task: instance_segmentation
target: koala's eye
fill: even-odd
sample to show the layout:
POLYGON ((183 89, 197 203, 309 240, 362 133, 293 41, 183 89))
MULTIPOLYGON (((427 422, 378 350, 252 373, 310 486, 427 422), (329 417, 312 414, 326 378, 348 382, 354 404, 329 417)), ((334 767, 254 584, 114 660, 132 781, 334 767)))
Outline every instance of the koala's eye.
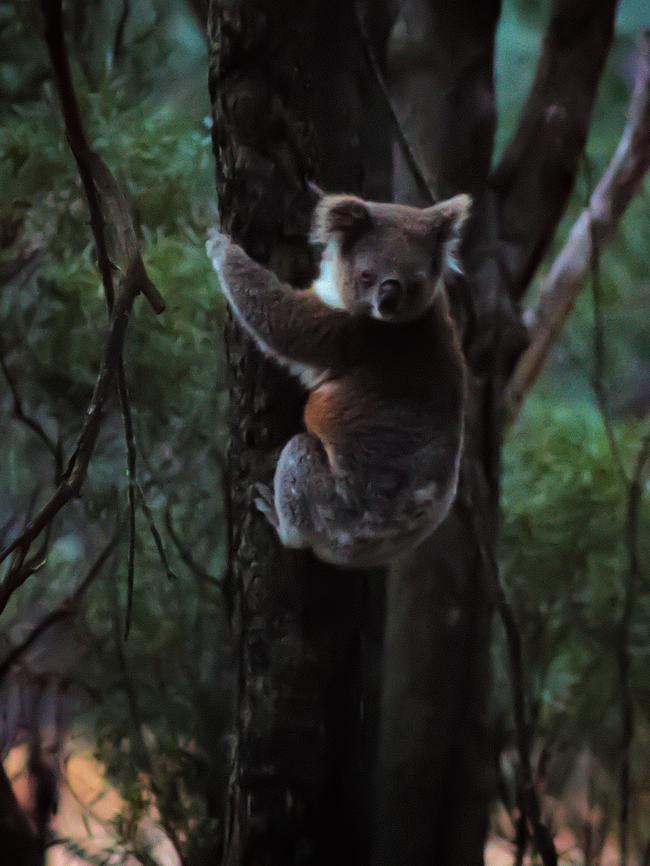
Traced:
POLYGON ((375 282, 374 276, 372 272, 368 270, 363 270, 360 274, 360 280, 363 285, 367 287, 371 286, 375 282))

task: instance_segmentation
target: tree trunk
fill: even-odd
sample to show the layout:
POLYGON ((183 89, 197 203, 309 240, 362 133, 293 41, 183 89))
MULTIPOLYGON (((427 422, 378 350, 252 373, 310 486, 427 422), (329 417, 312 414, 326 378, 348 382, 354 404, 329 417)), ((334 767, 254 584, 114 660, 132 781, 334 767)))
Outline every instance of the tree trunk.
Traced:
MULTIPOLYGON (((230 577, 233 628, 239 659, 238 718, 223 863, 233 864, 347 864, 361 866, 367 859, 367 833, 363 826, 366 758, 363 749, 363 694, 374 679, 361 665, 370 641, 362 637, 370 579, 328 567, 308 555, 285 551, 252 505, 253 482, 270 479, 279 449, 301 426, 302 395, 283 372, 264 361, 249 339, 230 321, 225 334, 231 378, 230 496, 231 500, 230 577)), ((313 201, 305 181, 313 179, 327 190, 357 191, 386 198, 390 156, 388 139, 367 134, 376 114, 372 84, 366 72, 353 5, 343 0, 326 4, 313 0, 297 5, 285 0, 212 0, 210 16, 210 76, 219 205, 223 227, 255 257, 296 285, 306 285, 313 274, 313 261, 306 241, 313 201)))
MULTIPOLYGON (((389 576, 382 698, 376 701, 377 675, 367 660, 378 656, 377 612, 382 610, 381 581, 327 568, 310 557, 284 551, 251 507, 251 484, 270 477, 277 451, 299 427, 301 400, 297 389, 264 361, 232 323, 225 334, 232 376, 231 549, 233 623, 239 654, 239 712, 224 860, 226 866, 261 864, 365 864, 368 860, 365 793, 374 740, 373 718, 382 715, 373 828, 373 866, 480 866, 493 781, 489 723, 489 662, 494 593, 492 568, 498 525, 502 395, 513 364, 525 341, 516 304, 549 242, 570 191, 586 135, 597 82, 611 37, 615 0, 555 0, 535 82, 512 143, 498 169, 491 173, 495 113, 493 75, 494 38, 500 0, 401 0, 402 19, 390 55, 390 88, 409 139, 437 198, 468 190, 476 203, 462 253, 467 275, 449 288, 469 366, 465 449, 457 502, 445 524, 389 576)), ((313 177, 325 188, 386 198, 389 114, 375 99, 382 90, 369 78, 368 55, 352 2, 212 0, 210 74, 219 201, 223 226, 255 256, 295 283, 307 284, 314 268, 305 241, 311 204, 304 180, 313 177)), ((375 57, 379 57, 393 2, 362 4, 375 57)), ((418 203, 418 195, 398 159, 395 177, 398 200, 418 203)))
MULTIPOLYGON (((470 372, 467 405, 465 451, 457 501, 449 518, 407 564, 391 576, 388 600, 375 866, 408 862, 409 866, 478 866, 482 861, 493 780, 489 724, 489 667, 494 578, 492 567, 497 534, 503 393, 514 363, 525 344, 525 332, 515 305, 547 248, 569 194, 585 139, 596 87, 611 38, 615 1, 555 0, 534 86, 512 144, 498 172, 490 173, 495 123, 493 72, 494 34, 500 10, 499 0, 477 5, 469 0, 404 0, 389 55, 390 87, 407 136, 437 197, 468 191, 475 197, 474 214, 462 251, 467 283, 451 287, 451 302, 461 329, 470 372), (552 130, 539 127, 545 117, 552 117, 552 130)), ((417 189, 399 158, 395 173, 397 199, 418 203, 417 189)))
MULTIPOLYGON (((475 197, 474 218, 462 257, 469 264, 467 285, 460 282, 448 288, 467 354, 481 361, 472 365, 468 391, 464 457, 457 501, 445 523, 407 561, 394 569, 389 581, 375 851, 376 866, 406 863, 412 866, 477 866, 482 863, 492 789, 489 720, 489 661, 493 602, 482 546, 494 543, 498 494, 498 416, 494 402, 493 379, 499 346, 497 285, 477 306, 475 299, 485 286, 478 286, 471 270, 472 248, 477 242, 491 157, 495 118, 492 62, 499 2, 483 3, 479 10, 472 2, 443 3, 409 0, 402 5, 402 18, 389 52, 391 90, 407 136, 438 199, 466 190, 475 197), (478 334, 482 342, 480 354, 475 351, 478 334)), ((400 159, 395 174, 397 200, 423 204, 400 159)))

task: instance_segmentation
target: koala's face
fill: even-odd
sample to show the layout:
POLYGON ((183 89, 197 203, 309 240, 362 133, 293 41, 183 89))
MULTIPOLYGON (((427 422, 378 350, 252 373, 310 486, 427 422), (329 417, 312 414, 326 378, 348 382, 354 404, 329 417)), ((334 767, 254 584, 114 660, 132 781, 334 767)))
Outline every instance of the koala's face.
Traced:
POLYGON ((386 322, 403 323, 417 318, 427 310, 433 301, 447 260, 453 261, 454 248, 458 243, 460 228, 468 214, 471 199, 466 195, 460 195, 429 208, 422 209, 390 204, 369 203, 350 196, 325 196, 317 208, 314 224, 314 240, 325 244, 324 264, 316 289, 330 301, 348 310, 351 314, 369 316, 386 322))

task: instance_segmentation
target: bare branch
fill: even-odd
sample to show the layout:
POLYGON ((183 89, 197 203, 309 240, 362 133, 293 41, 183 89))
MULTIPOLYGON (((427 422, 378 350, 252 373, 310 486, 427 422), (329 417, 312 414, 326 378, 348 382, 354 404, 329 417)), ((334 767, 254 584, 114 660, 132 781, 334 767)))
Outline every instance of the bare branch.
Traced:
MULTIPOLYGON (((32 542, 71 498, 80 492, 101 424, 101 413, 111 385, 116 377, 125 432, 129 478, 129 531, 127 632, 129 625, 134 572, 136 455, 131 412, 122 355, 126 325, 135 295, 142 291, 157 314, 164 310, 163 299, 149 278, 143 263, 135 229, 125 197, 105 163, 90 147, 83 126, 72 79, 64 37, 61 0, 42 0, 41 6, 45 22, 45 37, 65 125, 68 142, 77 163, 89 208, 91 223, 110 321, 109 332, 102 365, 77 447, 66 472, 55 494, 22 534, 0 553, 0 563, 13 552, 13 560, 0 589, 0 613, 10 596, 34 570, 34 560, 25 560, 32 542), (116 304, 113 280, 113 267, 122 273, 121 292, 116 304)), ((20 410, 20 403, 12 387, 15 407, 20 410)), ((129 6, 125 0, 122 30, 129 6)))
POLYGON ((177 576, 173 571, 169 564, 160 532, 157 527, 153 514, 148 504, 143 490, 141 485, 137 484, 136 488, 144 515, 147 522, 162 565, 168 580, 176 580, 177 576))
POLYGON ((115 548, 118 538, 118 532, 116 532, 103 549, 73 593, 66 598, 58 607, 51 611, 36 625, 25 639, 14 647, 0 663, 0 683, 8 672, 32 645, 48 630, 57 623, 74 615, 83 596, 101 572, 104 565, 115 548))
POLYGON ((524 685, 523 651, 520 632, 512 609, 500 580, 495 559, 490 567, 493 576, 497 607, 506 637, 516 741, 519 763, 520 783, 520 794, 522 806, 522 816, 530 825, 530 833, 544 866, 557 866, 558 857, 550 830, 543 822, 539 800, 535 786, 531 763, 531 751, 524 685))
POLYGON ((123 53, 124 47, 124 36, 126 27, 131 10, 130 5, 130 0, 123 0, 122 5, 122 10, 117 24, 113 47, 113 56, 115 60, 119 59, 123 53))
POLYGON ((140 286, 140 273, 137 259, 133 267, 122 282, 112 313, 100 368, 92 396, 75 449, 56 491, 19 535, 0 552, 0 563, 13 554, 12 562, 0 586, 0 614, 4 609, 9 599, 14 592, 32 572, 27 569, 27 556, 34 541, 69 501, 80 494, 94 450, 101 425, 104 407, 113 385, 124 342, 127 325, 133 302, 140 286))
MULTIPOLYGON (((479 511, 470 500, 465 506, 469 511, 469 518, 473 523, 480 554, 489 576, 498 614, 505 632, 507 655, 519 773, 519 788, 518 795, 522 808, 522 819, 527 822, 531 838, 544 866, 558 866, 558 856, 550 829, 544 822, 535 783, 531 760, 530 727, 525 690, 525 681, 522 638, 515 615, 501 580, 495 549, 489 533, 481 518, 479 511)), ((525 849, 527 832, 520 828, 519 851, 525 849)))
POLYGON ((128 543, 127 566, 127 604, 126 608, 124 638, 128 637, 131 621, 132 605, 135 577, 136 502, 137 452, 134 435, 131 407, 123 360, 120 356, 117 373, 118 391, 122 416, 127 454, 128 488, 128 543))
POLYGON ((629 638, 636 601, 636 591, 641 579, 641 559, 639 547, 639 534, 640 512, 643 493, 643 479, 650 457, 650 426, 648 426, 639 447, 628 490, 626 517, 626 540, 628 561, 624 584, 623 610, 619 626, 617 656, 621 693, 621 749, 622 755, 619 777, 620 810, 619 815, 619 832, 621 851, 621 866, 627 866, 628 856, 629 815, 631 796, 630 774, 631 766, 631 750, 635 735, 634 705, 630 677, 630 659, 629 638))
MULTIPOLYGON (((158 769, 145 737, 145 728, 140 705, 138 692, 129 663, 123 638, 124 632, 120 622, 120 609, 117 584, 112 581, 113 603, 113 616, 112 621, 115 651, 132 727, 134 743, 134 751, 148 777, 150 786, 155 798, 159 800, 161 796, 161 791, 163 787, 159 781, 158 769)), ((182 849, 174 822, 161 814, 161 823, 180 856, 182 849)))
POLYGON ((605 381, 606 354, 605 326, 602 305, 602 289, 600 267, 600 247, 595 227, 592 223, 591 230, 591 260, 590 264, 593 317, 593 369, 591 379, 591 383, 603 423, 612 459, 622 479, 626 479, 625 469, 614 427, 608 391, 605 381))
POLYGON ((83 126, 73 85, 63 32, 61 0, 42 0, 41 6, 45 22, 45 39, 49 52, 56 86, 64 119, 68 142, 77 163, 89 208, 91 226, 96 245, 98 262, 109 312, 114 304, 113 267, 117 266, 124 274, 139 261, 140 283, 137 290, 144 293, 156 313, 164 311, 164 301, 147 275, 141 260, 136 234, 124 196, 110 171, 99 155, 91 150, 83 126))
POLYGON ((165 523, 168 534, 177 550, 181 559, 187 567, 196 577, 199 581, 208 583, 219 588, 222 588, 223 578, 216 577, 208 572, 198 563, 189 549, 181 539, 174 525, 169 505, 165 511, 165 523))
POLYGON ((555 260, 541 289, 536 305, 526 315, 530 336, 530 344, 520 358, 512 376, 505 397, 505 412, 509 422, 515 419, 528 392, 541 372, 553 345, 572 309, 591 267, 594 250, 594 237, 600 250, 611 239, 625 210, 636 192, 640 189, 644 176, 650 166, 650 37, 647 33, 644 38, 629 113, 629 117, 616 152, 590 199, 589 207, 583 211, 571 230, 568 240, 555 260))
POLYGON ((517 299, 522 296, 546 251, 571 192, 586 139, 599 79, 612 39, 617 0, 555 0, 534 81, 515 133, 492 177, 492 185, 497 199, 500 226, 501 258, 512 295, 517 299))
POLYGON ((55 465, 55 479, 57 482, 63 470, 63 462, 61 442, 53 440, 38 421, 25 412, 20 394, 15 380, 7 364, 5 348, 0 336, 0 365, 13 400, 13 416, 30 429, 43 443, 53 457, 55 465))

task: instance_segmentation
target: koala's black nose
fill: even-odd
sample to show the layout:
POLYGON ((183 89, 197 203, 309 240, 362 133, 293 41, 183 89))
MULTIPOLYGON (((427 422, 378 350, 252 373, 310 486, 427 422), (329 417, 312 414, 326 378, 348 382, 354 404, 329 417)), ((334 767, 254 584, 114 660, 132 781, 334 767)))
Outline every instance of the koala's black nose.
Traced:
POLYGON ((401 283, 395 279, 387 279, 380 284, 377 304, 380 315, 387 317, 395 315, 401 306, 403 298, 403 288, 401 283))

